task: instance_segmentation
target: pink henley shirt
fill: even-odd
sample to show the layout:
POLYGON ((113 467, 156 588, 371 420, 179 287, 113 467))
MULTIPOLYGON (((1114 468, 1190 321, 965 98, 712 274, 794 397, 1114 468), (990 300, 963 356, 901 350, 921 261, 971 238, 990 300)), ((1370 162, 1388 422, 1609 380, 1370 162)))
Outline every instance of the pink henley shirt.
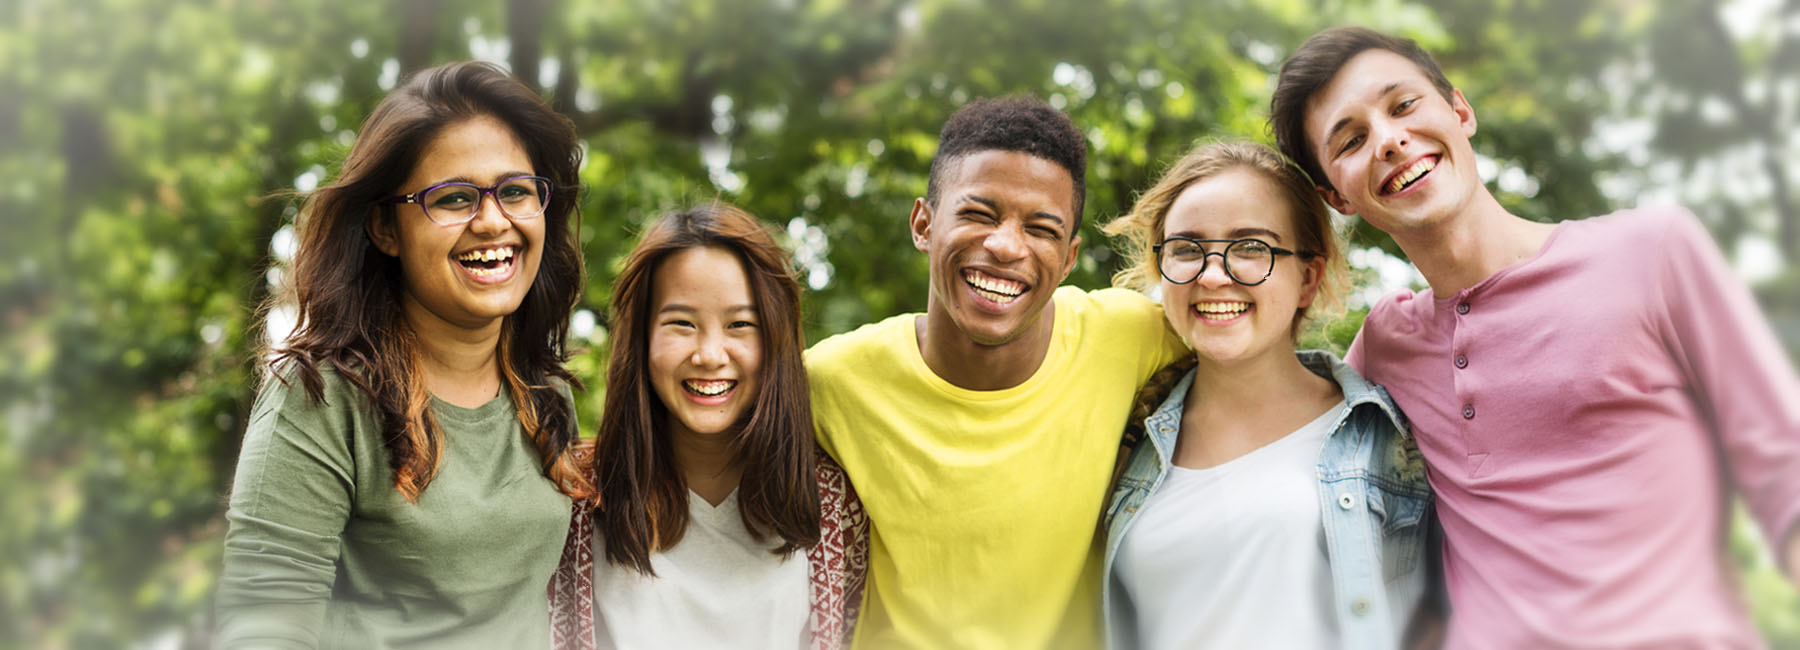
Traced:
POLYGON ((1429 470, 1445 535, 1445 572, 1452 608, 1448 648, 1761 648, 1724 553, 1732 488, 1741 494, 1770 541, 1783 542, 1800 516, 1800 380, 1746 287, 1733 274, 1701 225, 1684 210, 1666 208, 1631 211, 1559 225, 1538 254, 1452 296, 1436 297, 1430 290, 1392 294, 1374 306, 1347 357, 1367 378, 1385 386, 1409 417, 1429 470))

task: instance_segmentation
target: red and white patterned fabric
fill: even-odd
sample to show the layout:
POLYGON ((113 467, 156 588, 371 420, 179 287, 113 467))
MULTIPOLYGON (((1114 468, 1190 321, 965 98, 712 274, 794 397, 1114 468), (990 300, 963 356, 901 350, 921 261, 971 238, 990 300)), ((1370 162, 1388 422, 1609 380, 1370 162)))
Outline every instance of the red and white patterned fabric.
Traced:
MULTIPOLYGON (((821 501, 821 542, 806 551, 810 567, 813 635, 811 650, 836 650, 848 646, 860 609, 868 569, 869 521, 846 473, 819 450, 818 483, 821 501)), ((559 566, 548 586, 553 650, 597 650, 593 576, 595 557, 592 547, 595 532, 591 512, 594 503, 585 500, 574 503, 571 526, 559 566)), ((584 442, 576 449, 576 461, 584 472, 591 472, 592 445, 584 442)))

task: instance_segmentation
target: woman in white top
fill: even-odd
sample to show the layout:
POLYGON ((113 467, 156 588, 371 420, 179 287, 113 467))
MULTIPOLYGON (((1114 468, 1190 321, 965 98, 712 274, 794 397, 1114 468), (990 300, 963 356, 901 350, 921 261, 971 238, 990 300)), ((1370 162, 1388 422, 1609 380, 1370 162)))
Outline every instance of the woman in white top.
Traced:
POLYGON ((846 577, 843 526, 861 522, 859 505, 851 517, 842 513, 848 483, 822 463, 814 442, 802 348, 798 286, 786 263, 786 255, 756 218, 732 206, 717 203, 664 216, 648 228, 613 285, 612 351, 594 464, 599 495, 595 519, 594 599, 601 646, 625 648, 774 648, 835 647, 848 637, 861 576, 846 577), (795 551, 835 545, 837 552, 795 555, 795 551), (822 536, 821 500, 831 504, 822 536))
POLYGON ((1322 203, 1303 174, 1269 148, 1245 142, 1204 144, 1173 165, 1128 215, 1106 226, 1107 233, 1127 235, 1129 264, 1115 283, 1160 291, 1168 322, 1196 352, 1151 380, 1128 429, 1126 458, 1106 516, 1108 539, 1104 582, 1109 638, 1115 647, 1180 648, 1388 648, 1398 645, 1424 587, 1424 539, 1430 495, 1419 456, 1390 397, 1327 351, 1295 351, 1298 332, 1310 313, 1339 292, 1345 270, 1340 245, 1322 203))

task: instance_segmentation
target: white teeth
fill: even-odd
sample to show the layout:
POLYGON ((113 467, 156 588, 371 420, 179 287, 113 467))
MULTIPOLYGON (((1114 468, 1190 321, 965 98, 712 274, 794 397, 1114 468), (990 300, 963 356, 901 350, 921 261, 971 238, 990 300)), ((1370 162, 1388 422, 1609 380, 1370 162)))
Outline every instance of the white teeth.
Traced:
POLYGON ((509 260, 513 258, 515 253, 514 249, 510 247, 503 247, 471 251, 458 255, 456 259, 463 262, 509 260))
POLYGON ((1398 192, 1420 176, 1434 168, 1436 163, 1436 158, 1425 158, 1418 161, 1404 172, 1389 183, 1387 189, 1388 193, 1398 192))
POLYGON ((1228 320, 1237 316, 1248 310, 1250 303, 1239 301, 1235 302, 1208 302, 1196 304, 1192 307, 1203 318, 1209 320, 1228 320))
POLYGON ((1007 304, 1017 299, 1025 291, 1025 285, 1018 282, 987 276, 973 270, 969 270, 965 272, 965 281, 982 297, 1000 304, 1007 304))
POLYGON ((691 392, 704 396, 715 396, 723 394, 735 386, 737 382, 733 380, 683 380, 684 387, 691 392))

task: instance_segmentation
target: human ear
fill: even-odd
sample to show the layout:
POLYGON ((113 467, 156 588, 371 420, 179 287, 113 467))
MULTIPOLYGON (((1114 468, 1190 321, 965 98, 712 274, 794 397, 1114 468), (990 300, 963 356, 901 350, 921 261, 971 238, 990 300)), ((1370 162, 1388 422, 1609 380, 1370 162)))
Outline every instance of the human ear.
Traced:
POLYGON ((1453 110, 1457 116, 1465 137, 1472 137, 1477 131, 1477 121, 1473 109, 1459 89, 1453 90, 1451 103, 1453 110))
POLYGON ((397 257, 399 250, 398 238, 394 230, 393 219, 386 218, 376 209, 371 209, 364 222, 365 232, 378 250, 387 255, 397 257))
POLYGON ((1349 203, 1339 192, 1332 188, 1319 185, 1314 188, 1320 195, 1325 202, 1338 212, 1346 216, 1351 216, 1356 214, 1356 210, 1349 203))
POLYGON ((913 244, 917 250, 928 253, 929 246, 932 209, 923 197, 916 198, 909 219, 909 225, 913 244))
POLYGON ((1315 256, 1302 264, 1302 281, 1300 298, 1296 306, 1302 308, 1309 308, 1316 298, 1324 276, 1326 267, 1325 260, 1322 256, 1315 256))

